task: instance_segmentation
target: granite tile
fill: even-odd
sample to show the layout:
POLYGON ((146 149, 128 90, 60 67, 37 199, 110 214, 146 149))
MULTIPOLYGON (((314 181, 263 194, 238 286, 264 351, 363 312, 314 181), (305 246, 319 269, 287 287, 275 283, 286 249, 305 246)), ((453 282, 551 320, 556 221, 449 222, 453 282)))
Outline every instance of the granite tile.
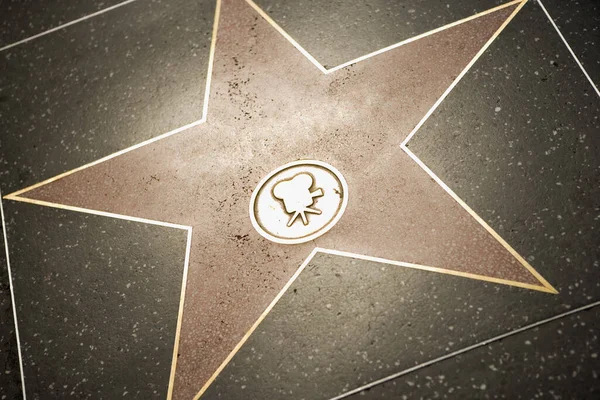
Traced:
POLYGON ((74 0, 52 0, 48 1, 32 0, 3 0, 0 4, 0 13, 2 17, 0 24, 0 48, 85 16, 117 4, 125 0, 96 0, 83 2, 74 0))
POLYGON ((55 399, 165 398, 170 376, 181 291, 187 235, 184 230, 122 220, 9 201, 4 201, 19 329, 23 356, 26 394, 29 399, 55 399))
POLYGON ((0 183, 5 194, 93 161, 117 151, 201 119, 208 59, 214 12, 214 1, 177 0, 173 2, 145 1, 135 2, 0 53, 0 131, 5 132, 0 139, 0 146, 3 150, 0 156, 0 183))
POLYGON ((482 399, 527 399, 542 398, 565 399, 597 399, 600 393, 600 365, 598 361, 600 350, 599 329, 600 307, 595 307, 504 339, 383 384, 346 398, 350 400, 387 399, 424 399, 428 398, 451 399, 477 398, 482 399))
POLYGON ((374 2, 368 2, 357 0, 332 1, 322 0, 257 0, 256 3, 326 68, 330 68, 385 47, 508 2, 500 0, 471 0, 456 2, 442 2, 435 0, 400 1, 396 0, 382 0, 374 2))
POLYGON ((597 1, 591 0, 544 0, 543 3, 550 15, 557 25, 568 43, 586 70, 597 87, 600 87, 600 5, 597 1))

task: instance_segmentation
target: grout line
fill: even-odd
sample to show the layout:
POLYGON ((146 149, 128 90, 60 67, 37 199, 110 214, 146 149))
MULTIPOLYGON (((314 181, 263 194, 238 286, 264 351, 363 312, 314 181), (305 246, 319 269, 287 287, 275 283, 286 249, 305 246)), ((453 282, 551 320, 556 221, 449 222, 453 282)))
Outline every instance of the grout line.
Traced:
POLYGON ((288 289, 318 252, 319 252, 319 248, 314 248, 309 255, 269 305, 246 333, 243 337, 229 354, 227 357, 194 397, 194 400, 198 400, 218 376, 231 360, 257 328, 288 289))
POLYGON ((10 261, 8 243, 6 226, 1 194, 0 192, 0 217, 2 221, 2 228, 3 232, 7 269, 12 306, 15 331, 19 362, 19 366, 21 377, 22 394, 23 400, 26 400, 25 380, 23 366, 23 362, 18 324, 14 291, 10 261))
POLYGON ((187 283, 188 270, 190 257, 192 237, 192 227, 188 228, 188 229, 184 267, 180 300, 174 345, 169 383, 168 382, 167 400, 171 400, 173 395, 175 375, 179 346, 181 329, 183 317, 183 313, 187 283))
POLYGON ((431 365, 470 351, 478 348, 528 330, 568 316, 579 312, 593 308, 600 305, 600 301, 595 302, 554 316, 505 333, 464 348, 426 362, 407 369, 405 370, 370 383, 349 391, 330 399, 331 400, 340 400, 354 394, 360 393, 364 390, 369 389, 375 386, 389 381, 431 365))
POLYGON ((326 68, 296 41, 262 9, 252 0, 246 0, 247 3, 273 27, 283 36, 324 74, 329 74, 356 63, 378 55, 423 38, 453 27, 469 21, 494 12, 507 7, 523 2, 525 0, 514 0, 509 2, 456 21, 407 39, 362 56, 331 68, 326 68))
POLYGON ((576 55, 570 46, 554 21, 543 4, 541 0, 537 0, 537 2, 551 23, 562 40, 576 62, 584 74, 587 79, 594 89, 597 95, 600 96, 600 91, 597 85, 593 81, 576 55))
POLYGON ((440 32, 472 20, 522 2, 524 0, 514 0, 512 1, 498 6, 445 25, 410 38, 406 39, 405 40, 357 58, 326 70, 325 74, 328 74, 356 63, 399 47, 423 38, 440 32))
MULTIPOLYGON (((461 274, 454 271, 394 261, 373 257, 316 247, 272 302, 265 310, 227 357, 195 396, 193 400, 198 400, 202 396, 256 329, 303 270, 315 254, 319 252, 356 258, 402 266, 412 268, 445 273, 479 279, 481 277, 471 274, 461 274)), ((424 120, 428 117, 460 79, 483 53, 491 43, 508 24, 528 0, 517 0, 502 6, 496 7, 495 10, 519 3, 519 5, 472 60, 457 79, 438 101, 421 122, 419 126, 423 124, 424 120)), ((259 14, 315 65, 326 74, 335 70, 326 70, 307 52, 296 42, 263 11, 251 0, 246 0, 259 14)), ((528 269, 544 286, 539 286, 523 284, 515 285, 506 281, 494 279, 483 279, 491 282, 507 284, 554 294, 559 293, 538 273, 530 265, 528 269)), ((365 56, 349 63, 358 62, 409 42, 405 41, 365 56)), ((513 253, 520 262, 521 258, 513 249, 513 253)), ((500 244, 506 244, 500 237, 500 244)), ((405 140, 400 147, 404 148, 405 140)), ((525 261, 524 267, 529 266, 525 261)), ((476 221, 479 217, 475 213, 476 221)), ((508 251, 512 250, 508 245, 508 251)), ((442 187, 446 186, 442 182, 442 187)), ((411 134, 416 131, 417 127, 411 134)))
MULTIPOLYGON (((51 203, 18 197, 18 195, 83 169, 151 143, 205 122, 207 117, 208 101, 216 38, 220 0, 217 0, 217 7, 209 60, 209 65, 202 119, 154 138, 148 140, 80 167, 8 195, 4 198, 25 202, 99 215, 167 226, 178 227, 182 229, 188 229, 188 236, 191 234, 191 228, 185 226, 165 223, 75 207, 64 206, 59 204, 51 203)), ((511 16, 502 26, 496 34, 497 35, 514 16, 527 0, 517 0, 437 29, 366 55, 343 65, 327 70, 319 63, 251 0, 246 0, 249 4, 322 72, 326 74, 342 68, 350 64, 355 63, 421 38, 467 21, 496 10, 521 2, 519 6, 511 16)), ((196 399, 203 393, 254 331, 316 253, 317 249, 315 249, 296 272, 293 277, 250 329, 197 395, 196 399)), ((101 11, 44 33, 46 34, 101 13, 101 11)), ((172 396, 172 382, 175 366, 176 358, 173 359, 169 391, 169 396, 172 396)), ((103 12, 136 0, 130 0, 102 11, 103 12)), ((178 321, 178 330, 181 321, 182 311, 181 306, 178 321)), ((186 269, 189 259, 189 247, 186 254, 186 269)), ((42 34, 24 40, 27 41, 42 36, 42 34)), ((179 330, 176 335, 176 346, 178 346, 179 330)), ((423 119, 420 124, 411 135, 424 123, 423 119)), ((489 43, 479 52, 482 53, 489 43)), ((174 358, 177 354, 177 348, 174 352, 174 358)), ((191 242, 188 238, 188 248, 191 242)), ((432 113, 432 109, 425 119, 432 113)), ((321 252, 330 252, 329 249, 321 252)), ((364 256, 354 255, 359 258, 364 256)), ((397 265, 404 265, 404 262, 397 265)))
POLYGON ((125 1, 85 16, 42 32, 21 40, 5 46, 0 48, 0 52, 30 41, 48 34, 62 29, 75 24, 94 17, 122 6, 137 1, 135 0, 127 0, 125 1))
MULTIPOLYGON (((71 206, 15 196, 13 195, 6 195, 5 199, 14 201, 43 206, 94 215, 130 221, 134 222, 185 230, 187 231, 187 239, 182 284, 175 337, 171 372, 168 389, 168 395, 167 399, 171 399, 173 389, 172 385, 174 378, 183 313, 184 302, 187 283, 187 279, 191 248, 192 232, 192 227, 188 226, 136 217, 71 206)), ((12 284, 12 278, 9 259, 8 246, 2 202, 2 197, 0 193, 0 207, 6 252, 8 270, 11 292, 11 297, 13 305, 13 311, 19 356, 22 381, 23 391, 23 399, 26 400, 20 341, 18 331, 16 313, 16 309, 12 284)))

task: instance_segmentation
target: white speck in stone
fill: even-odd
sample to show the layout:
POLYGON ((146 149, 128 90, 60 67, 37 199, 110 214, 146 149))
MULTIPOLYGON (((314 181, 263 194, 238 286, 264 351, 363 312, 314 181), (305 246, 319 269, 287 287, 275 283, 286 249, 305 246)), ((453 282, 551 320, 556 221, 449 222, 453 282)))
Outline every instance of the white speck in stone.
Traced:
POLYGON ((495 111, 496 113, 501 111, 501 107, 497 106, 496 108, 495 106, 495 111))
POLYGON ((525 343, 527 345, 531 345, 531 342, 528 340, 526 340, 525 343))
POLYGON ((482 390, 486 390, 487 387, 486 384, 481 384, 480 389, 482 390))

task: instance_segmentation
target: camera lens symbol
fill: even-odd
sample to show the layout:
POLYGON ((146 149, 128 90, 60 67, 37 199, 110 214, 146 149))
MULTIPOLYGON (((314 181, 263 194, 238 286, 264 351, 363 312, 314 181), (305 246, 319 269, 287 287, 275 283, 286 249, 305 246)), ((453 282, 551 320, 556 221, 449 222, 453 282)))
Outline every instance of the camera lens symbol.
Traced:
POLYGON ((287 225, 289 228, 300 215, 304 225, 308 225, 307 213, 317 214, 318 215, 322 214, 321 210, 309 207, 315 202, 314 198, 323 196, 324 192, 321 188, 317 188, 313 191, 310 191, 315 179, 308 173, 300 173, 291 179, 278 182, 274 187, 273 193, 276 198, 282 200, 284 204, 286 212, 292 215, 287 225))
POLYGON ((284 165, 271 172, 258 184, 252 195, 250 203, 250 216, 253 226, 263 237, 278 243, 290 244, 306 242, 314 239, 324 234, 332 228, 341 217, 348 202, 348 186, 340 172, 332 166, 321 161, 307 160, 301 160, 284 165))

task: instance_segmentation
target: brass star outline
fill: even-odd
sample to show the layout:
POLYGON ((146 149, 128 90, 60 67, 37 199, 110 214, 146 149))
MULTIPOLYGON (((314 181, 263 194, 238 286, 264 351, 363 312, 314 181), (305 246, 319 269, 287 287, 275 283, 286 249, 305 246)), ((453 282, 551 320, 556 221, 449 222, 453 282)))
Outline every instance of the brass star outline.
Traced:
MULTIPOLYGON (((325 68, 251 0, 245 0, 248 4, 324 74, 329 74, 356 63, 422 38, 512 5, 518 5, 512 13, 457 77, 403 142, 399 146, 465 210, 527 269, 543 285, 540 286, 447 269, 397 261, 348 252, 315 247, 290 279, 206 383, 195 398, 199 398, 266 316, 285 292, 318 252, 378 262, 387 264, 441 273, 514 286, 556 294, 556 290, 522 257, 464 202, 412 152, 406 147, 407 143, 495 39, 524 5, 527 0, 516 0, 403 41, 329 69, 325 68)), ((182 229, 188 232, 185 262, 175 342, 169 387, 168 398, 172 396, 183 311, 183 305, 186 289, 186 281, 188 270, 192 232, 192 226, 170 223, 72 206, 27 198, 20 195, 90 167, 186 130, 205 122, 208 114, 208 104, 222 0, 217 0, 210 51, 205 94, 201 119, 192 123, 112 154, 90 163, 4 196, 5 199, 64 209, 74 211, 182 229)))

